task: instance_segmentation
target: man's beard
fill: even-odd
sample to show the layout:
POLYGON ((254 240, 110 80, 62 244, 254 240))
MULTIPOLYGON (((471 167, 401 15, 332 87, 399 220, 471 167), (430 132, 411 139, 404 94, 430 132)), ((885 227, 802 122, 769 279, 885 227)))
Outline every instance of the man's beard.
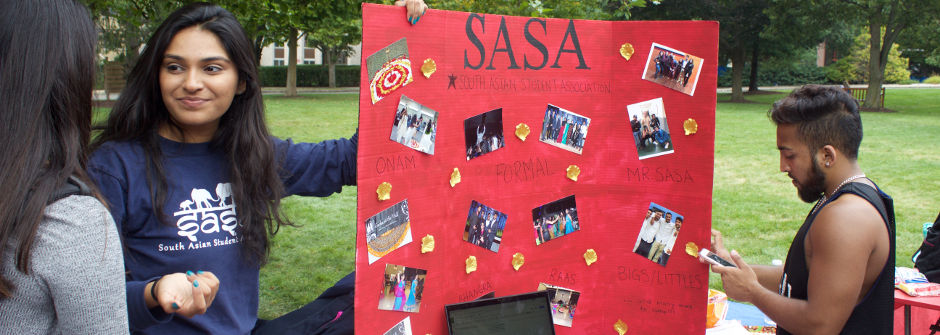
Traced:
POLYGON ((818 166, 815 156, 812 159, 812 166, 811 173, 808 179, 805 183, 800 183, 801 187, 798 187, 798 195, 804 202, 811 203, 820 199, 823 195, 825 191, 825 174, 818 166))

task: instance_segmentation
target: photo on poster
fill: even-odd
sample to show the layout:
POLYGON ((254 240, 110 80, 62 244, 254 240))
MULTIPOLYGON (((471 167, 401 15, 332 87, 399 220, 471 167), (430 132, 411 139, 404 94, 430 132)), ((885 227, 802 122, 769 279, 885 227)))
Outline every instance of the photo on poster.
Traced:
POLYGON ((412 82, 413 78, 407 43, 406 38, 402 38, 397 41, 387 46, 367 57, 367 68, 370 81, 370 91, 372 103, 374 104, 390 94, 397 89, 412 82))
POLYGON ((628 116, 639 160, 673 153, 675 149, 672 142, 670 130, 667 120, 662 98, 658 98, 633 104, 627 106, 628 116))
POLYGON ((677 240, 680 229, 684 220, 683 216, 662 206, 651 202, 644 219, 633 250, 637 254, 649 260, 662 266, 666 266, 677 240))
POLYGON ((591 119, 556 106, 549 104, 546 109, 540 135, 540 141, 581 155, 583 149, 591 119))
POLYGON ((644 79, 664 86, 691 96, 694 95, 697 84, 703 63, 703 59, 653 42, 642 77, 644 79))
POLYGON ((503 133, 502 112, 502 108, 498 108, 469 118, 464 121, 466 152, 467 161, 501 148, 505 145, 503 133))
POLYGON ((576 205, 575 196, 573 195, 536 207, 532 210, 533 220, 533 226, 535 230, 535 239, 536 245, 567 235, 580 230, 580 222, 576 205))
POLYGON ((387 264, 384 276, 384 284, 378 306, 378 309, 383 310, 402 311, 415 313, 419 312, 422 299, 427 271, 423 269, 412 268, 399 265, 387 264))
POLYGON ((435 111, 411 99, 406 96, 402 95, 399 103, 391 129, 390 139, 415 150, 433 155, 438 121, 438 113, 435 111))
POLYGON ((505 225, 507 219, 507 215, 492 208, 473 200, 470 207, 463 236, 463 240, 491 251, 498 252, 501 242, 505 225))
POLYGON ((404 319, 392 327, 382 335, 412 335, 412 332, 410 320, 410 316, 404 319))
POLYGON ((367 219, 365 223, 366 238, 368 250, 369 265, 377 260, 398 248, 411 242, 410 222, 407 198, 406 199, 382 211, 367 219))
POLYGON ((553 324, 568 327, 572 327, 572 325, 580 296, 580 292, 565 288, 551 285, 541 282, 538 286, 538 291, 548 291, 550 303, 552 311, 553 324))

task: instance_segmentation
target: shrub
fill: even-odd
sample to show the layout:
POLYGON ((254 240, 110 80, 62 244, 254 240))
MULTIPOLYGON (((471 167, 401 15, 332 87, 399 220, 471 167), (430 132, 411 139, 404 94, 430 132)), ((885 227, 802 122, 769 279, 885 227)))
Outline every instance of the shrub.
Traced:
MULTIPOLYGON (((305 64, 299 64, 297 67, 297 87, 327 87, 329 78, 328 70, 328 66, 323 65, 305 64)), ((259 69, 261 84, 264 87, 282 87, 286 85, 286 80, 287 66, 263 66, 259 69)), ((359 86, 360 66, 356 65, 336 65, 335 71, 336 79, 336 85, 339 87, 355 87, 359 86)))
MULTIPOLYGON (((827 72, 826 68, 817 67, 813 64, 790 64, 772 63, 768 62, 759 64, 758 73, 758 86, 797 85, 812 83, 827 83, 827 72)), ((718 87, 731 87, 732 83, 732 71, 728 70, 718 77, 718 87)), ((745 87, 749 86, 750 80, 750 63, 744 66, 743 73, 742 86, 745 87)))
POLYGON ((924 80, 923 83, 932 84, 940 84, 940 75, 933 75, 924 80))
MULTIPOLYGON (((870 57, 869 52, 869 34, 866 32, 857 36, 849 55, 838 60, 836 63, 829 65, 828 69, 827 78, 832 81, 838 83, 847 81, 851 83, 863 83, 869 80, 868 66, 870 57)), ((885 83, 899 83, 910 78, 911 72, 907 69, 909 62, 907 58, 903 58, 898 50, 898 45, 894 44, 889 52, 888 61, 884 75, 884 79, 885 83)))

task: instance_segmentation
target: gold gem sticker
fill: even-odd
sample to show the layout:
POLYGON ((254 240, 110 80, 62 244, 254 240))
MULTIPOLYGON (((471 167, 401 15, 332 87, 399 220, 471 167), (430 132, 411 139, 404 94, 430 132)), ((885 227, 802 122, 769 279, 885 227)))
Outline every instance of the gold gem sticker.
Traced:
POLYGON ((686 254, 697 258, 699 253, 699 247, 693 242, 688 242, 686 245, 685 250, 686 254))
POLYGON ((685 120, 683 124, 684 131, 686 136, 696 133, 698 128, 697 123, 694 119, 690 118, 686 120, 685 120))
POLYGON ((466 264, 466 273, 468 274, 477 270, 477 262, 476 257, 471 255, 467 258, 465 262, 466 264))
POLYGON ((567 179, 568 178, 574 181, 577 181, 581 171, 579 167, 575 165, 569 165, 569 166, 566 170, 567 179))
POLYGON ((587 249, 583 256, 585 260, 587 265, 589 266, 596 262, 598 258, 597 254, 594 249, 587 249))
POLYGON ((520 140, 525 141, 528 135, 530 134, 530 130, 529 126, 524 123, 521 123, 516 126, 515 134, 520 140))
POLYGON ((620 51, 620 53, 628 62, 634 53, 634 49, 631 43, 625 43, 621 46, 620 51))
POLYGON ((451 187, 453 187, 457 184, 461 182, 461 175, 457 167, 456 169, 456 166, 450 176, 450 183, 451 187))
POLYGON ((429 58, 424 61, 424 62, 421 68, 422 74, 428 79, 429 79, 431 75, 435 72, 437 68, 434 60, 430 58, 429 58))
POLYGON ((513 256, 512 260, 512 264, 513 268, 517 271, 523 266, 524 262, 524 257, 522 253, 516 252, 513 256))
POLYGON ((432 252, 434 250, 435 246, 435 241, 433 236, 428 234, 422 238, 421 252, 424 253, 432 252))
POLYGON ((628 328, 626 323, 619 319, 618 319, 616 323, 614 325, 614 329, 616 330, 618 334, 623 335, 627 332, 628 328))
POLYGON ((387 182, 383 182, 383 183, 379 185, 376 192, 377 192, 378 200, 380 201, 389 200, 390 198, 390 193, 392 188, 391 184, 387 182))

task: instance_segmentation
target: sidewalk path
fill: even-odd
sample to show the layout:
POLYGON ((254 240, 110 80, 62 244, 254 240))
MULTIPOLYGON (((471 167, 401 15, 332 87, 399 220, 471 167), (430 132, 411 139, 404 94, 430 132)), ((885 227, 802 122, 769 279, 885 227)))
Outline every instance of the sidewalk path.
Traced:
MULTIPOLYGON (((915 84, 884 84, 883 86, 890 89, 901 89, 924 88, 940 88, 940 84, 929 84, 917 83, 915 84)), ((788 92, 801 86, 761 86, 758 90, 766 90, 788 92)), ((717 93, 731 93, 731 87, 721 87, 717 89, 717 93)), ((867 84, 849 85, 853 88, 867 88, 867 84)), ((747 91, 747 87, 743 88, 745 94, 747 91)))

